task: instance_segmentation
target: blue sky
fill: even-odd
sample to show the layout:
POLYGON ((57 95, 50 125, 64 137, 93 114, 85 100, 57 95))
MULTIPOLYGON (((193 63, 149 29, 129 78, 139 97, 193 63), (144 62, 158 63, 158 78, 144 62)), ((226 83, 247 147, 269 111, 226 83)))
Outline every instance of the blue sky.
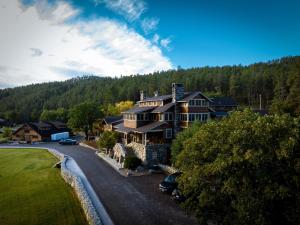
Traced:
POLYGON ((96 16, 105 16, 117 19, 127 23, 131 27, 149 39, 156 32, 162 36, 170 38, 170 51, 163 51, 167 55, 175 66, 180 65, 186 68, 190 67, 210 65, 219 65, 248 64, 260 61, 266 61, 284 56, 293 55, 299 55, 300 51, 300 1, 294 0, 283 1, 281 0, 254 0, 250 1, 232 0, 163 0, 149 0, 145 2, 147 9, 141 16, 141 19, 147 17, 159 19, 157 29, 147 34, 143 31, 139 23, 135 21, 131 22, 100 4, 95 7, 93 1, 72 1, 72 3, 80 7, 84 8, 84 17, 96 16))
POLYGON ((71 77, 92 74, 100 76, 115 76, 135 74, 143 74, 161 70, 175 69, 179 65, 184 68, 207 66, 216 66, 240 64, 245 65, 257 62, 270 60, 282 57, 300 54, 300 1, 296 0, 254 0, 250 1, 234 0, 80 0, 22 0, 0 0, 0 28, 3 32, 0 38, 0 78, 0 88, 47 81, 67 79, 71 77))

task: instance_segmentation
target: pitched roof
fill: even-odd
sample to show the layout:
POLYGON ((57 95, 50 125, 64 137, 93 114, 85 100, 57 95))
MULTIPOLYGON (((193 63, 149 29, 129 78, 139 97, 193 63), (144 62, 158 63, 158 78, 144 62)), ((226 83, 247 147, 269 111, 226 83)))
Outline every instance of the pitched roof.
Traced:
POLYGON ((156 128, 164 124, 168 124, 166 122, 162 121, 158 121, 151 123, 141 127, 137 128, 136 127, 136 132, 141 133, 147 133, 147 132, 156 128))
POLYGON ((66 127, 68 125, 66 123, 58 121, 46 121, 48 122, 44 122, 46 123, 57 128, 62 126, 66 127))
POLYGON ((139 113, 144 112, 155 108, 158 106, 152 106, 140 107, 136 106, 136 107, 130 109, 124 112, 121 113, 139 113))
POLYGON ((151 101, 157 101, 162 100, 160 101, 165 100, 172 98, 172 95, 162 95, 160 96, 146 97, 145 96, 144 100, 138 102, 151 101))
POLYGON ((30 127, 39 134, 42 135, 50 135, 52 132, 52 126, 46 123, 42 122, 29 122, 24 124, 13 132, 13 134, 15 134, 25 126, 26 126, 26 125, 30 127), (49 129, 43 130, 42 128, 51 128, 49 129))
POLYGON ((156 108, 152 111, 150 112, 153 113, 159 113, 167 111, 168 109, 175 105, 176 104, 172 102, 165 105, 161 106, 160 106, 156 108))
POLYGON ((47 128, 49 128, 53 127, 49 124, 44 122, 31 122, 27 124, 35 126, 37 129, 47 128))
POLYGON ((214 97, 216 98, 212 98, 212 105, 215 106, 237 106, 237 104, 233 98, 229 97, 214 97))
POLYGON ((152 123, 151 123, 141 127, 136 128, 132 128, 126 127, 125 128, 124 123, 118 124, 120 125, 115 126, 116 130, 117 131, 123 133, 137 132, 138 133, 146 133, 164 124, 166 124, 166 122, 162 121, 157 121, 152 123))
POLYGON ((177 101, 180 102, 187 102, 192 99, 196 97, 197 95, 201 95, 206 99, 211 102, 212 101, 211 99, 207 97, 199 91, 195 92, 185 93, 185 97, 181 100, 177 101))
POLYGON ((107 116, 109 117, 105 117, 103 120, 106 124, 110 124, 115 123, 122 120, 122 116, 107 116))

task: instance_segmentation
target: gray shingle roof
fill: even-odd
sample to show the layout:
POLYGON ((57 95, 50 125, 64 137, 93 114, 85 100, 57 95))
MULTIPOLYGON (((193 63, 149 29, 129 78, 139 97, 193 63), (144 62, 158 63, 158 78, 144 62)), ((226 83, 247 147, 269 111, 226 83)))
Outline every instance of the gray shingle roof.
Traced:
POLYGON ((172 103, 165 104, 167 105, 160 106, 156 108, 152 111, 150 112, 153 113, 161 113, 166 111, 170 108, 176 104, 174 103, 170 102, 172 103))
POLYGON ((122 120, 122 116, 110 116, 106 117, 102 120, 105 121, 106 124, 111 124, 122 120))
POLYGON ((212 98, 212 105, 215 106, 237 106, 237 104, 233 98, 229 97, 214 97, 216 98, 212 98))
POLYGON ((181 102, 187 102, 195 97, 200 94, 201 95, 206 99, 211 102, 212 101, 211 99, 207 97, 203 94, 201 92, 197 91, 198 92, 185 93, 185 97, 181 100, 178 101, 181 102))
POLYGON ((143 98, 145 99, 142 101, 139 102, 148 101, 153 101, 166 100, 172 98, 172 95, 163 95, 159 96, 156 96, 143 98))
POLYGON ((155 108, 158 106, 154 106, 138 107, 139 106, 135 107, 124 112, 121 113, 139 113, 154 109, 155 108))
POLYGON ((162 121, 158 121, 151 123, 141 127, 136 128, 132 128, 126 127, 125 128, 124 123, 118 124, 120 125, 115 126, 116 129, 117 127, 116 131, 123 133, 137 132, 138 133, 147 133, 147 132, 152 130, 164 124, 166 124, 166 122, 162 121))

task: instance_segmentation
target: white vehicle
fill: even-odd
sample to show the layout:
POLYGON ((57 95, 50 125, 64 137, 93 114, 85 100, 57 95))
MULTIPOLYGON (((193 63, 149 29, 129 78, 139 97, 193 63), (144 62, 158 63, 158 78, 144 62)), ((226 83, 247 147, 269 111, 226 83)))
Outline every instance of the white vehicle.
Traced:
POLYGON ((61 133, 56 133, 51 135, 51 141, 59 141, 63 139, 68 139, 69 137, 69 132, 63 132, 61 133))

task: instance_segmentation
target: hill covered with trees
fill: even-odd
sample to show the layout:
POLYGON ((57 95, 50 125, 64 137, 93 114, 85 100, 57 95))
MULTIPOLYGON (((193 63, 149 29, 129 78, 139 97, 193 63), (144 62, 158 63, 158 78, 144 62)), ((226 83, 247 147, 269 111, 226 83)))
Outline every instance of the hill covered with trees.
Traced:
POLYGON ((179 83, 183 83, 186 91, 200 90, 210 96, 232 96, 240 105, 245 106, 257 107, 259 103, 259 95, 262 95, 263 108, 271 108, 277 112, 288 112, 295 116, 300 116, 300 56, 295 57, 288 57, 264 63, 258 63, 246 66, 201 67, 201 68, 180 69, 154 73, 145 75, 135 75, 118 78, 87 76, 75 78, 61 82, 53 82, 29 85, 20 87, 4 89, 0 90, 0 117, 8 119, 15 122, 20 122, 38 120, 43 110, 55 110, 59 108, 68 109, 75 105, 85 101, 95 102, 100 105, 106 105, 125 100, 137 101, 139 98, 139 91, 144 90, 148 96, 152 96, 154 91, 158 90, 160 94, 169 94, 171 91, 171 83, 175 82, 179 83))

